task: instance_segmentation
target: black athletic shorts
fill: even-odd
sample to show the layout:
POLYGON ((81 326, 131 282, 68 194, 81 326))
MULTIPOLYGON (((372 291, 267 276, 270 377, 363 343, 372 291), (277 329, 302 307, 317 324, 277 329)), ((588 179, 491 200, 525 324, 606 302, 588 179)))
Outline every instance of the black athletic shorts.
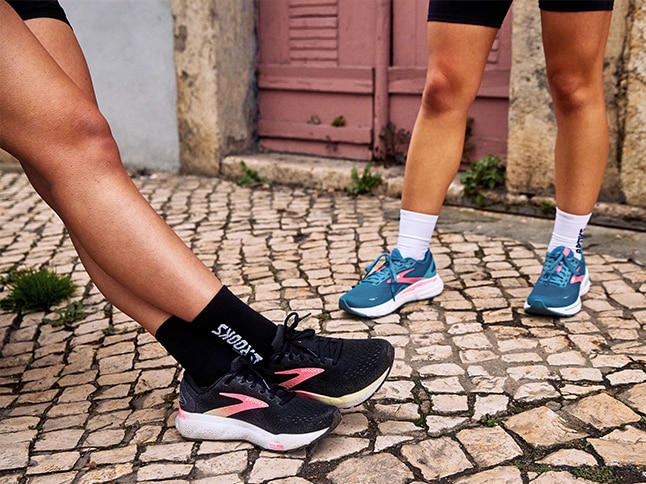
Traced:
MULTIPOLYGON (((513 0, 429 0, 428 21, 435 21, 466 24, 478 25, 496 28, 500 28, 513 0)), ((539 8, 546 11, 574 12, 587 11, 613 10, 613 0, 538 0, 539 8)))
POLYGON ((63 9, 57 0, 7 0, 8 4, 14 9, 23 20, 27 20, 37 18, 51 18, 61 20, 69 25, 69 22, 63 9))

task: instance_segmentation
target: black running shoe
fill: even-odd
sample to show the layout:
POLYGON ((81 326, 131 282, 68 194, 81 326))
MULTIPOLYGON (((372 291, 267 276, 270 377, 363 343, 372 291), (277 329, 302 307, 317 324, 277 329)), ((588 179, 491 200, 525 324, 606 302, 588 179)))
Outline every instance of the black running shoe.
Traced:
POLYGON ((180 386, 179 410, 175 426, 184 438, 200 440, 246 440, 264 449, 276 451, 287 451, 306 446, 319 439, 335 428, 341 420, 341 414, 336 407, 302 397, 279 386, 271 380, 271 375, 264 369, 252 364, 238 357, 232 364, 231 371, 207 388, 199 387, 189 375, 185 374, 180 386))
POLYGON ((381 339, 345 339, 317 336, 312 329, 300 331, 295 329, 301 319, 297 313, 289 313, 283 325, 278 326, 276 335, 272 343, 274 353, 264 365, 273 373, 273 379, 281 385, 306 397, 344 408, 348 408, 361 404, 375 393, 386 379, 392 367, 394 359, 394 349, 388 341, 381 339))

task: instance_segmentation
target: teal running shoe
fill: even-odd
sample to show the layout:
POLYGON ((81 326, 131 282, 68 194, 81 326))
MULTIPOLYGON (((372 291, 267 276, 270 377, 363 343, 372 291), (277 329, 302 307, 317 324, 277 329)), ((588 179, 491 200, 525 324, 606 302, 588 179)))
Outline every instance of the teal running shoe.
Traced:
POLYGON ((542 272, 537 282, 524 305, 524 309, 528 313, 561 317, 567 317, 575 315, 581 308, 581 296, 586 294, 590 287, 590 279, 582 254, 580 260, 574 256, 571 249, 560 246, 548 253, 545 262, 542 272))
POLYGON ((402 257, 398 249, 394 249, 391 254, 385 253, 377 257, 366 269, 367 274, 359 284, 339 298, 339 307, 349 312, 360 316, 374 318, 384 316, 393 312, 403 305, 409 302, 433 298, 441 293, 443 289, 443 282, 437 272, 435 262, 429 249, 422 261, 402 257), (383 258, 383 263, 376 271, 371 272, 383 258))

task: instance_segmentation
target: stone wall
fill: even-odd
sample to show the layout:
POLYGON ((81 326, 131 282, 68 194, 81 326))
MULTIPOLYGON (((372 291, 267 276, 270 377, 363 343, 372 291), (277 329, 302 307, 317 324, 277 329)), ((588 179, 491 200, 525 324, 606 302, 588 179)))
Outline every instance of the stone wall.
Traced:
POLYGON ((631 5, 629 26, 630 30, 626 40, 625 69, 625 124, 623 143, 621 154, 621 182, 627 204, 646 206, 646 48, 646 3, 642 0, 634 0, 631 5))
MULTIPOLYGON (((642 0, 633 0, 639 7, 624 1, 616 1, 609 41, 607 45, 604 78, 610 133, 610 156, 599 200, 646 205, 646 187, 643 182, 645 163, 642 154, 646 149, 646 96, 644 86, 646 79, 646 55, 643 48, 646 16, 642 0)), ((535 0, 515 0, 513 10, 513 54, 511 80, 507 172, 507 187, 510 192, 544 195, 553 195, 553 154, 556 129, 545 71, 545 64, 541 41, 540 16, 535 0)))
POLYGON ((177 106, 180 143, 180 163, 182 172, 196 174, 217 175, 221 161, 226 155, 247 150, 254 144, 253 125, 255 117, 255 78, 254 74, 256 49, 254 0, 221 1, 217 0, 192 1, 172 0, 172 8, 175 21, 175 60, 178 90, 177 106))

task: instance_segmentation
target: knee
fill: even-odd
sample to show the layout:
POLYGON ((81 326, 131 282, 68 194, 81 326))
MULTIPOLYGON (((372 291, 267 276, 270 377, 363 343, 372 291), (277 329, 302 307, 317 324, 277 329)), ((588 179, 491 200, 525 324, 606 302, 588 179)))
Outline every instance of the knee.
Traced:
POLYGON ((560 72, 548 73, 548 78, 552 99, 555 109, 565 114, 574 113, 586 107, 595 97, 599 92, 603 99, 603 93, 602 86, 596 86, 583 76, 560 72))
POLYGON ((82 163, 84 170, 117 167, 121 168, 121 162, 117 145, 107 121, 97 109, 86 109, 77 111, 71 121, 70 125, 72 142, 70 147, 71 151, 70 158, 82 163))
POLYGON ((457 110, 466 112, 474 101, 478 86, 470 86, 468 82, 464 82, 459 75, 453 73, 447 70, 443 71, 429 71, 426 80, 422 96, 422 111, 431 114, 439 114, 457 110))
POLYGON ((107 121, 99 111, 94 108, 89 110, 78 110, 75 114, 72 120, 72 128, 79 144, 83 145, 87 144, 96 146, 96 145, 108 147, 114 143, 110 127, 107 121))

